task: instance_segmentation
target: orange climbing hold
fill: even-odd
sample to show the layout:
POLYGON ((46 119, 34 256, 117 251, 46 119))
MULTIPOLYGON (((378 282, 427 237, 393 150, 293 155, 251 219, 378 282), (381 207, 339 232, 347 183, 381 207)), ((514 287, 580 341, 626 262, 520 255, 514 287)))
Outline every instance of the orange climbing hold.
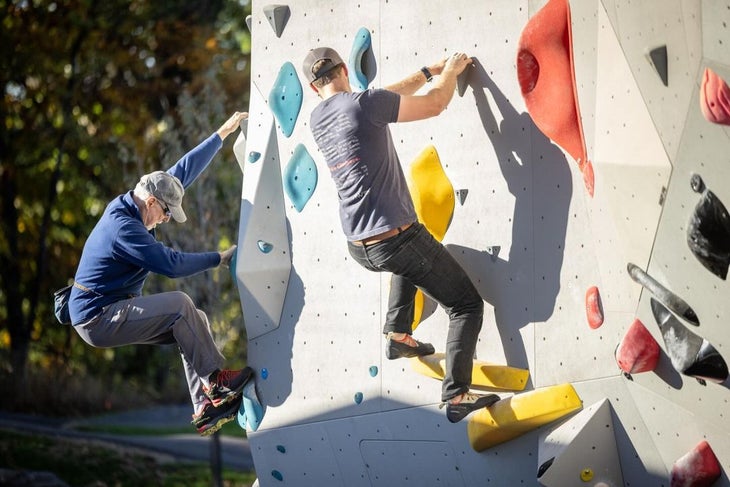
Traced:
POLYGON ((700 92, 700 107, 704 116, 708 121, 719 124, 730 125, 730 88, 722 78, 709 68, 706 68, 704 72, 700 92))
POLYGON ((591 286, 586 293, 586 311, 588 323, 591 329, 595 329, 599 328, 603 324, 604 318, 600 295, 598 288, 595 286, 591 286))
POLYGON ((574 69, 570 12, 568 0, 551 0, 529 20, 520 37, 517 59, 517 69, 518 79, 528 112, 539 129, 547 136, 559 145, 576 160, 582 173, 587 191, 592 197, 594 192, 594 174, 592 164, 588 159, 579 108, 574 69))
POLYGON ((639 319, 636 319, 630 327, 626 334, 617 348, 615 354, 615 358, 621 370, 628 374, 645 372, 654 370, 658 362, 660 354, 660 348, 657 342, 639 319))
POLYGON ((708 442, 703 440, 692 450, 677 460, 673 466, 670 479, 670 487, 709 487, 721 476, 721 468, 718 460, 708 442))

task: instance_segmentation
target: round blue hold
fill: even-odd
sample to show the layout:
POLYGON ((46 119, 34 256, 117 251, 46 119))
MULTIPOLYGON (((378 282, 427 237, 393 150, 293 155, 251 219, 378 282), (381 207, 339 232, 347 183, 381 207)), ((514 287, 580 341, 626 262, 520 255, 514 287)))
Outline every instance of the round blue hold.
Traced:
POLYGON ((266 368, 262 368, 261 373, 261 375, 262 379, 266 380, 268 377, 268 370, 266 368))
POLYGON ((251 151, 248 156, 248 160, 250 163, 254 163, 255 162, 259 159, 261 155, 260 153, 255 151, 251 151))
POLYGON ((363 395, 361 392, 357 392, 354 397, 354 400, 356 404, 360 404, 361 403, 363 399, 363 395))
POLYGON ((273 249, 273 245, 269 243, 262 240, 257 240, 257 244, 261 252, 265 253, 269 253, 273 249))
POLYGON ((277 470, 272 470, 271 475, 276 479, 280 481, 283 481, 283 475, 277 470))
POLYGON ((376 366, 371 366, 369 369, 370 376, 373 377, 377 376, 378 372, 378 367, 376 366))

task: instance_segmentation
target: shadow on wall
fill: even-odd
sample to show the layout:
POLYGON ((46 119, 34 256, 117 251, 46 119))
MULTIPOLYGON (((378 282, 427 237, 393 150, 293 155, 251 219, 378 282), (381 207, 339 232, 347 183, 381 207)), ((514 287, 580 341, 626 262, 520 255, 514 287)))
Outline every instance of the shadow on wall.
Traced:
POLYGON ((449 244, 450 251, 472 275, 473 280, 483 298, 494 307, 496 323, 499 330, 507 363, 514 367, 529 368, 527 356, 519 330, 529 323, 546 321, 552 316, 559 292, 569 208, 572 192, 572 178, 569 165, 562 151, 537 128, 528 113, 518 113, 476 58, 469 77, 482 125, 491 142, 509 190, 515 199, 512 227, 511 247, 505 259, 496 254, 449 244), (490 106, 487 91, 491 95, 503 119, 499 124, 490 106))

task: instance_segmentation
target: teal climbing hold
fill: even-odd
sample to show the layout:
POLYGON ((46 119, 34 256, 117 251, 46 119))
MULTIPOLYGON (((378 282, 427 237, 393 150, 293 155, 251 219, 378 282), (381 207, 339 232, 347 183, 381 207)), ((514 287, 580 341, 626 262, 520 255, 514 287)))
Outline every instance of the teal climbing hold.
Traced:
POLYGON ((361 403, 363 399, 363 395, 361 392, 357 392, 354 397, 354 400, 356 404, 360 404, 361 403))
POLYGON ((276 479, 280 481, 283 481, 283 475, 277 470, 272 470, 271 475, 276 479))
POLYGON ((280 453, 286 453, 286 448, 282 445, 277 445, 276 448, 280 453))
POLYGON ((260 251, 264 253, 269 253, 273 249, 273 245, 270 243, 266 242, 262 240, 258 240, 257 243, 258 246, 260 251))
POLYGON ((251 151, 248 156, 248 161, 251 163, 255 163, 259 159, 261 155, 260 153, 255 151, 251 151))
POLYGON ((371 366, 369 369, 370 376, 373 377, 377 376, 378 372, 378 367, 376 366, 371 366))
POLYGON ((356 34, 353 44, 348 64, 350 84, 361 91, 366 90, 368 85, 368 77, 366 71, 366 56, 371 47, 371 35, 368 29, 363 27, 356 34))
POLYGON ((229 270, 235 287, 237 287, 236 265, 237 263, 237 250, 233 255, 229 265, 229 270))
POLYGON ((256 431, 259 427, 264 414, 264 410, 257 393, 254 381, 249 381, 244 387, 242 394, 242 399, 237 416, 237 420, 240 426, 244 429, 248 426, 252 431, 256 431))
POLYGON ((290 8, 286 5, 268 5, 263 7, 263 10, 269 22, 277 37, 281 37, 285 27, 290 17, 290 8))
POLYGON ((302 103, 303 96, 302 87, 296 72, 294 65, 290 62, 286 62, 282 66, 269 95, 269 105, 277 120, 284 136, 289 137, 292 133, 298 117, 302 103))
POLYGON ((284 171, 283 175, 285 192, 298 212, 301 212, 311 197, 317 185, 318 177, 317 167, 313 159, 303 144, 298 144, 284 171))

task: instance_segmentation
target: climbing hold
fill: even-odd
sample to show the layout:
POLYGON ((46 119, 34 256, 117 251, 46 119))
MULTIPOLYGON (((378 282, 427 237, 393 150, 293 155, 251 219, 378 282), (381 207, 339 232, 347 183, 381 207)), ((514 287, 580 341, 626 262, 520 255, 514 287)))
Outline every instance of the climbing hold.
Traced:
POLYGON ((272 470, 271 475, 276 479, 280 481, 283 481, 283 475, 277 470, 272 470))
POLYGON ((237 287, 237 277, 236 273, 237 255, 237 250, 233 255, 229 265, 229 271, 231 275, 234 286, 237 287))
POLYGON ((658 362, 660 354, 660 347, 654 338, 638 318, 632 324, 615 351, 615 358, 620 368, 624 373, 629 374, 645 372, 654 370, 658 362))
POLYGON ((705 68, 700 89, 700 108, 705 118, 709 121, 717 124, 730 125, 730 88, 722 78, 709 68, 705 68))
POLYGON ((490 246, 485 249, 485 252, 489 254, 491 258, 492 262, 495 262, 498 257, 501 250, 501 246, 490 246))
POLYGON ((551 0, 529 20, 520 37, 517 58, 517 69, 518 79, 528 112, 539 129, 575 159, 582 173, 586 189, 591 197, 594 193, 594 176, 592 164, 588 159, 580 113, 574 73, 571 24, 568 0, 551 0))
POLYGON ((354 396, 354 400, 356 404, 360 404, 361 403, 363 399, 363 395, 362 392, 357 392, 354 396))
POLYGON ((599 291, 596 286, 591 286, 586 293, 586 311, 588 323, 591 329, 595 329, 599 328, 603 324, 604 318, 602 304, 599 291))
POLYGON ((378 367, 376 366, 370 366, 369 371, 370 376, 372 377, 376 377, 378 373, 378 367))
POLYGON ((268 375, 268 371, 266 368, 262 368, 261 373, 261 375, 262 379, 266 380, 267 379, 269 374, 268 375))
POLYGON ((670 487, 710 487, 721 475, 721 466, 718 460, 709 444, 706 440, 703 440, 690 451, 676 461, 672 468, 670 476, 670 487))
POLYGON ((259 250, 264 253, 269 253, 273 249, 273 245, 269 243, 262 240, 258 240, 257 243, 259 250))
POLYGON ((665 86, 668 86, 668 61, 667 46, 663 45, 649 51, 648 56, 654 68, 665 86))
POLYGON ((370 80, 373 79, 368 77, 367 68, 368 62, 366 57, 371 50, 371 36, 370 31, 366 28, 362 27, 358 31, 355 36, 348 63, 349 78, 350 84, 360 91, 366 90, 370 80))
POLYGON ((699 379, 708 380, 719 383, 724 382, 728 376, 728 367, 720 353, 706 340, 687 329, 671 312, 655 299, 651 297, 651 308, 656 321, 660 328, 669 357, 674 368, 682 374, 699 379))
POLYGON ((472 416, 467 425, 467 431, 470 444, 475 451, 480 452, 494 446, 505 442, 563 417, 581 408, 582 402, 571 384, 561 384, 534 390, 502 399, 488 408, 481 409, 472 416))
POLYGON ((281 37, 285 27, 290 17, 290 8, 286 5, 268 5, 263 7, 263 10, 269 22, 277 37, 281 37))
POLYGON ((286 62, 282 66, 276 79, 269 95, 269 104, 279 124, 281 131, 285 137, 289 137, 293 131, 301 108, 303 97, 302 87, 293 64, 290 62, 286 62))
POLYGON ((468 192, 468 189, 460 189, 455 191, 456 197, 461 205, 463 205, 467 196, 468 192))
POLYGON ((251 16, 250 14, 246 16, 245 21, 246 24, 250 33, 252 33, 252 14, 251 16))
POLYGON ((249 381, 244 387, 242 394, 242 400, 239 409, 239 424, 244 423, 243 427, 245 428, 245 424, 246 422, 252 431, 256 431, 259 427, 264 415, 264 409, 259 399, 254 381, 249 381))
POLYGON ((286 448, 282 445, 277 445, 276 448, 280 453, 286 453, 286 448))
POLYGON ((722 279, 726 279, 730 262, 730 216, 724 205, 714 193, 707 188, 699 175, 693 174, 691 180, 691 186, 695 192, 700 193, 701 197, 694 210, 687 228, 687 243, 694 256, 710 271, 722 279))
POLYGON ((283 176, 285 192, 298 212, 301 212, 313 194, 318 182, 318 174, 316 165, 313 159, 303 144, 298 144, 295 149, 293 155, 285 168, 283 176))
POLYGON ((260 153, 255 151, 251 151, 248 156, 248 162, 253 163, 254 163, 259 160, 259 159, 261 155, 260 153))
POLYGON ((694 325, 699 326, 700 322, 695 312, 685 301, 662 285, 633 263, 629 263, 626 267, 631 278, 648 290, 660 301, 672 311, 694 325))
POLYGON ((593 470, 589 468, 586 468, 581 471, 580 476, 581 480, 585 482, 588 482, 592 480, 594 476, 593 471, 593 470))
MULTIPOLYGON (((529 376, 529 370, 494 364, 485 361, 473 360, 471 381, 474 388, 480 388, 501 389, 513 391, 525 390, 529 376)), ((413 370, 423 375, 442 381, 445 375, 446 361, 444 353, 435 353, 425 356, 411 358, 411 366, 413 370)))

